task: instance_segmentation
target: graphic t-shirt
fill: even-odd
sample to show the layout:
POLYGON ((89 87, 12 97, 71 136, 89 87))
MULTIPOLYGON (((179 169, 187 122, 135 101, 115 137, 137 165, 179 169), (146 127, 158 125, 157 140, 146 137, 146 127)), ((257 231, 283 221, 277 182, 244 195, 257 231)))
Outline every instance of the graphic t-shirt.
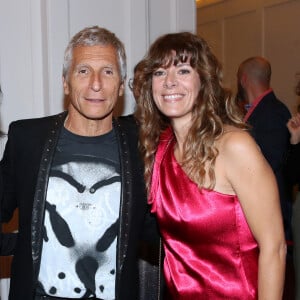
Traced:
POLYGON ((120 169, 118 147, 114 131, 97 137, 84 137, 75 135, 63 128, 56 150, 49 180, 45 206, 44 235, 40 269, 38 293, 58 297, 74 298, 95 297, 106 300, 115 299, 116 246, 118 229, 120 198, 120 169))

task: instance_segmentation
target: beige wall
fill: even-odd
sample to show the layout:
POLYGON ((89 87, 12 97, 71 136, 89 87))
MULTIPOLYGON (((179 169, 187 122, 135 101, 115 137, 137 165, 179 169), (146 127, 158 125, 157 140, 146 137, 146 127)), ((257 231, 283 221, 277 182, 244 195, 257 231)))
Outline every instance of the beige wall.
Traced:
POLYGON ((260 55, 265 57, 271 62, 273 71, 272 80, 271 84, 275 92, 280 99, 287 104, 292 113, 296 111, 296 107, 300 102, 300 98, 296 96, 294 91, 297 79, 300 80, 300 0, 224 0, 212 5, 197 8, 197 33, 205 38, 210 43, 219 59, 222 61, 224 68, 224 80, 225 84, 234 90, 236 89, 236 73, 239 63, 250 56, 260 55))

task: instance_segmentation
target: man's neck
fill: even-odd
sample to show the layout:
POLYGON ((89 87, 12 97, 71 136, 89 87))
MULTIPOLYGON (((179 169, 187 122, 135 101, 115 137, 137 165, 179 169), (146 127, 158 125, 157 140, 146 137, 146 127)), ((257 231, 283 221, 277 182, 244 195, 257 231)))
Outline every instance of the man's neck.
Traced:
POLYGON ((248 103, 251 105, 259 98, 267 92, 271 91, 269 87, 257 87, 257 88, 249 90, 247 93, 248 103))
POLYGON ((64 125, 65 128, 69 131, 77 135, 84 136, 99 136, 107 133, 111 131, 112 129, 112 118, 106 118, 102 120, 90 120, 82 118, 73 118, 71 113, 66 118, 64 125))

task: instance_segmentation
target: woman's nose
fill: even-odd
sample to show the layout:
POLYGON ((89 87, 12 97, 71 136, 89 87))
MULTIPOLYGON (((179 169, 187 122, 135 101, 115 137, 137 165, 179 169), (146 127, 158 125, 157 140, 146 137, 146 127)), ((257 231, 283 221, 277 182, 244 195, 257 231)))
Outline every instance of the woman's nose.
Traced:
POLYGON ((164 83, 164 87, 169 88, 171 88, 177 85, 177 81, 176 76, 174 73, 175 72, 170 72, 166 75, 164 83))

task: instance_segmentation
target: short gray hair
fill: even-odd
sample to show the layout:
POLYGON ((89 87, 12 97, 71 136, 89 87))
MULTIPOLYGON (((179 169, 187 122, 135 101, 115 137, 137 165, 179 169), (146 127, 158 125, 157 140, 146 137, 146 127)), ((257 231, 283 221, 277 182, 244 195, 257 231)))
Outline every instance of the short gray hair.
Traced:
POLYGON ((270 63, 266 58, 258 56, 254 56, 256 57, 251 57, 242 62, 239 68, 238 73, 240 75, 242 75, 242 73, 245 73, 253 79, 257 80, 260 83, 266 86, 269 86, 271 78, 271 74, 272 72, 270 63))
POLYGON ((124 81, 126 77, 126 56, 125 49, 123 44, 116 35, 107 29, 95 26, 85 28, 76 34, 74 36, 70 41, 65 51, 64 57, 63 68, 63 74, 64 78, 67 78, 73 56, 73 51, 75 47, 82 46, 90 46, 105 45, 109 46, 110 45, 114 47, 117 53, 120 72, 122 80, 124 81))

